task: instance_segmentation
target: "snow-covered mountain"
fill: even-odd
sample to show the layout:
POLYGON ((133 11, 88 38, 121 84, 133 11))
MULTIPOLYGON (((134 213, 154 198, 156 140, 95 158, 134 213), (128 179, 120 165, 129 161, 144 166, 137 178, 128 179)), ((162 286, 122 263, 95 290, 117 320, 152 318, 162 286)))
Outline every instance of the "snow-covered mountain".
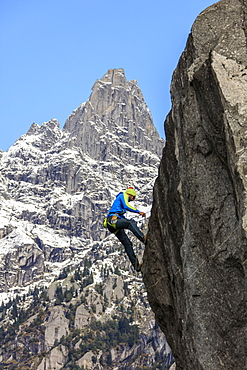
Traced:
MULTIPOLYGON (((6 369, 14 369, 14 361, 28 362, 32 357, 32 369, 43 370, 69 368, 76 369, 86 365, 93 369, 110 369, 113 363, 116 369, 132 369, 131 363, 149 364, 171 362, 171 357, 163 335, 156 330, 149 331, 153 326, 153 316, 147 303, 145 290, 140 276, 135 275, 121 245, 102 226, 102 221, 116 194, 131 185, 135 187, 138 194, 136 206, 145 211, 150 211, 152 200, 152 186, 157 175, 159 160, 164 144, 153 125, 151 115, 136 81, 126 81, 123 69, 111 70, 94 84, 89 100, 74 110, 61 130, 55 118, 40 126, 34 123, 25 135, 19 138, 9 150, 1 153, 0 220, 0 296, 2 317, 0 324, 4 341, 0 358, 6 369), (125 344, 120 352, 116 352, 117 340, 110 349, 85 348, 83 329, 96 322, 107 323, 114 318, 119 321, 126 316, 128 331, 137 324, 140 332, 132 343, 125 344), (25 333, 38 318, 33 308, 34 302, 39 309, 41 332, 32 335, 28 340, 25 333), (70 349, 65 343, 70 335, 78 338, 77 357, 72 359, 70 349), (18 351, 18 346, 29 348, 24 358, 18 351), (145 350, 148 360, 141 357, 145 350), (9 330, 15 333, 13 339, 9 334, 9 330), (106 359, 110 352, 111 361, 106 359), (30 345, 36 340, 37 346, 30 345), (74 317, 69 316, 73 310, 74 317)), ((142 246, 135 242, 135 249, 142 255, 142 246)))

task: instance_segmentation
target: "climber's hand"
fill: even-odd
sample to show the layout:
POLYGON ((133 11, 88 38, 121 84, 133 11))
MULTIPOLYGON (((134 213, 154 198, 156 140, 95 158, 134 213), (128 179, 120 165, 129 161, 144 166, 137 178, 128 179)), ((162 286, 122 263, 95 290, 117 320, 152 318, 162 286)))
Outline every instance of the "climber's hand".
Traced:
POLYGON ((140 210, 139 214, 143 217, 146 217, 146 213, 145 212, 141 212, 140 210))

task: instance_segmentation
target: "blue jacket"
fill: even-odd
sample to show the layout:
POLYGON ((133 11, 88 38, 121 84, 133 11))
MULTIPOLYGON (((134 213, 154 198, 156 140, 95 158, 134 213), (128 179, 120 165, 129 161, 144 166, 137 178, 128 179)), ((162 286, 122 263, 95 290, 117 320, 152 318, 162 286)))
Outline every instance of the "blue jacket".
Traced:
POLYGON ((140 211, 129 204, 129 195, 125 193, 121 192, 116 196, 116 198, 111 207, 111 208, 108 213, 107 217, 111 216, 115 214, 118 214, 120 218, 125 218, 124 215, 125 212, 126 214, 126 211, 134 212, 135 213, 139 213, 140 211))

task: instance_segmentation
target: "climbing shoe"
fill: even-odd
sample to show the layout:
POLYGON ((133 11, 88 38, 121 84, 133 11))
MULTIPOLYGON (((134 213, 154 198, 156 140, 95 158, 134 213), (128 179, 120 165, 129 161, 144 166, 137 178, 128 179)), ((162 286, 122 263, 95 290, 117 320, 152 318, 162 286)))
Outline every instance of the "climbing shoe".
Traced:
POLYGON ((137 272, 141 272, 142 267, 143 263, 140 263, 138 262, 135 269, 137 272))
POLYGON ((143 242, 145 245, 147 242, 147 236, 146 233, 143 237, 142 243, 143 242))

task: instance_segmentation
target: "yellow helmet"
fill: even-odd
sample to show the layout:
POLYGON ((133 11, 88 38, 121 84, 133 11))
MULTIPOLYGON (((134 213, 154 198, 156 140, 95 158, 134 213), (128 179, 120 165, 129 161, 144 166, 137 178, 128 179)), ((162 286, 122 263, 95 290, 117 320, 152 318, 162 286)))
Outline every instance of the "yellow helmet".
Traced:
POLYGON ((136 197, 136 192, 133 187, 129 187, 125 192, 125 193, 133 196, 136 197))

